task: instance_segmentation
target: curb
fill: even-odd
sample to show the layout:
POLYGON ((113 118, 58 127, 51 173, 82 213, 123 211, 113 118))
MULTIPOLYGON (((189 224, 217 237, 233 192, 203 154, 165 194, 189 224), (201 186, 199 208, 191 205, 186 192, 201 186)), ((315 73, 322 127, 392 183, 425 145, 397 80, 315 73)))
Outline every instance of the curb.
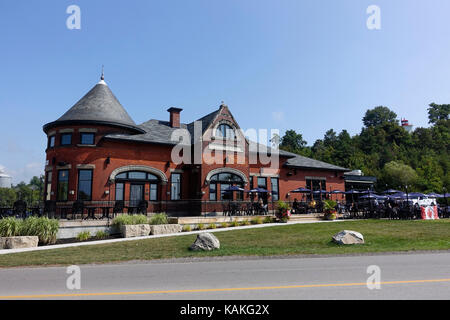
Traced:
POLYGON ((0 250, 0 255, 27 252, 58 249, 83 246, 105 244, 117 243, 118 242, 133 241, 149 239, 160 238, 178 236, 191 235, 208 232, 211 233, 231 231, 238 230, 242 230, 256 228, 272 227, 276 226, 281 227, 289 225, 299 224, 322 223, 329 223, 345 221, 351 221, 349 220, 336 220, 332 221, 296 221, 285 223, 272 223, 255 225, 245 226, 231 227, 220 229, 211 229, 195 231, 175 233, 170 234, 156 235, 152 235, 139 237, 114 239, 93 241, 76 243, 53 245, 44 246, 31 248, 11 249, 4 249, 0 250))

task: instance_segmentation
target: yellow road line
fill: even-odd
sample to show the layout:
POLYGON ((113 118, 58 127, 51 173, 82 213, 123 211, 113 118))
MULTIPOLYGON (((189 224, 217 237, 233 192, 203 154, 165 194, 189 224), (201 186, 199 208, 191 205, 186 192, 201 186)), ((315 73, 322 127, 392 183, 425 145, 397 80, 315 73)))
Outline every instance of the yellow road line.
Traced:
MULTIPOLYGON (((297 285, 285 286, 266 286, 258 287, 236 288, 226 288, 204 289, 171 290, 148 291, 126 292, 114 292, 92 293, 55 294, 28 295, 6 296, 0 296, 0 299, 22 299, 45 298, 70 297, 97 296, 106 296, 129 295, 142 295, 159 294, 182 293, 220 292, 233 291, 265 290, 282 289, 307 288, 330 287, 362 286, 368 285, 365 283, 346 283, 324 284, 297 285)), ((430 280, 417 280, 395 281, 388 281, 376 283, 371 283, 372 285, 379 284, 381 285, 398 284, 427 283, 450 282, 450 279, 432 279, 430 280)))

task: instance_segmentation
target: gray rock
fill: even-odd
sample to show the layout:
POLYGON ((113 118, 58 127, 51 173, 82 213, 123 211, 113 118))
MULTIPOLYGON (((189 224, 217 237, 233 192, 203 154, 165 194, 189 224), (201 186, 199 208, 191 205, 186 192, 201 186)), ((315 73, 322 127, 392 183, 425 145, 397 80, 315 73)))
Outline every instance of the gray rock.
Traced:
POLYGON ((209 251, 220 248, 220 241, 213 234, 209 233, 199 233, 196 240, 189 248, 191 250, 197 251, 201 250, 205 251, 209 251))
POLYGON ((36 247, 38 246, 39 238, 36 236, 17 236, 15 237, 6 237, 0 238, 0 244, 2 249, 14 249, 25 248, 36 247))
POLYGON ((152 235, 169 234, 174 233, 178 233, 182 231, 182 226, 178 224, 164 224, 162 225, 151 225, 150 228, 150 234, 152 235))
POLYGON ((358 232, 350 230, 344 230, 334 235, 332 238, 333 241, 339 244, 364 244, 364 238, 362 234, 358 232))
POLYGON ((123 237, 126 238, 133 237, 148 236, 150 233, 150 225, 146 224, 140 224, 138 225, 123 225, 121 228, 121 232, 123 237))

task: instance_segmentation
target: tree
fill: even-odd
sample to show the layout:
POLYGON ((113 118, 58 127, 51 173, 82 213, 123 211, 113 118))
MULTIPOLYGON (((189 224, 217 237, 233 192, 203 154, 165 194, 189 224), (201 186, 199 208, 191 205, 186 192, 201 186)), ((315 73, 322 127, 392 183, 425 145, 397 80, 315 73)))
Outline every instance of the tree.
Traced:
POLYGON ((391 111, 388 107, 383 106, 379 106, 372 109, 367 110, 364 117, 363 118, 363 122, 366 128, 367 127, 374 127, 387 123, 394 123, 398 124, 397 115, 395 112, 391 111))
POLYGON ((416 172, 413 168, 408 165, 395 161, 391 161, 384 166, 383 171, 384 181, 392 187, 400 187, 413 184, 417 181, 418 177, 416 172))
POLYGON ((303 139, 302 134, 294 132, 296 131, 294 130, 287 130, 284 135, 281 139, 280 149, 291 152, 296 153, 297 153, 301 152, 304 147, 306 146, 307 142, 303 139))
POLYGON ((429 104, 428 113, 429 123, 431 124, 435 124, 440 120, 449 120, 450 106, 450 104, 444 104, 440 105, 433 103, 429 104))

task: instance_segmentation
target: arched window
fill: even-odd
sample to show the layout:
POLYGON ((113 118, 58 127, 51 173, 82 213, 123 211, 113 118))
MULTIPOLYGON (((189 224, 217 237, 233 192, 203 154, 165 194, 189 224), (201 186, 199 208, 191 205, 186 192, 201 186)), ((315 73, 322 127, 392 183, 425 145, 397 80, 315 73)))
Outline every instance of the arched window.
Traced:
POLYGON ((235 133, 233 129, 230 125, 226 124, 221 124, 217 127, 216 132, 216 136, 218 137, 222 137, 228 139, 234 139, 235 137, 235 133))
POLYGON ((126 182, 130 184, 129 188, 130 192, 129 199, 133 202, 137 202, 141 200, 146 200, 145 191, 145 186, 148 182, 148 189, 149 191, 148 196, 148 200, 153 201, 158 201, 158 184, 160 181, 157 176, 147 172, 139 171, 126 171, 128 172, 123 172, 115 176, 116 192, 115 200, 124 200, 125 194, 124 195, 125 187, 126 182))
POLYGON ((209 193, 210 197, 208 198, 212 201, 221 200, 232 200, 234 196, 234 198, 239 201, 243 200, 243 191, 236 191, 230 192, 225 191, 232 186, 237 186, 243 188, 245 183, 241 177, 233 173, 223 172, 225 173, 219 173, 212 176, 211 175, 209 193), (220 199, 218 199, 218 193, 220 190, 220 199))

